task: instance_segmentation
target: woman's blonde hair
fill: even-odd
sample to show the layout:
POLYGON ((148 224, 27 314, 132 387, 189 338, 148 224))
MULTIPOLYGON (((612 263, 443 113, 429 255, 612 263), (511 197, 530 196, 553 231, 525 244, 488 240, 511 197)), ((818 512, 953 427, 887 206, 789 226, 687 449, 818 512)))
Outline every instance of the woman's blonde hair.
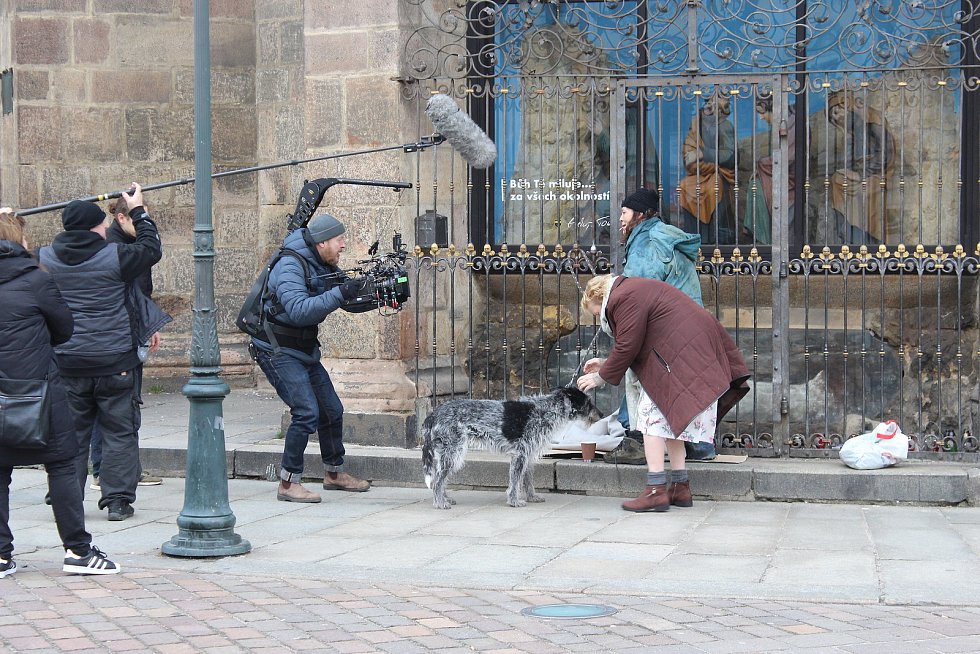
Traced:
POLYGON ((0 214, 0 240, 6 240, 21 244, 24 240, 24 230, 26 223, 24 218, 7 211, 2 211, 0 214))
POLYGON ((608 294, 613 282, 614 277, 611 275, 602 275, 591 278, 585 288, 581 302, 581 307, 584 312, 589 312, 588 305, 594 302, 601 304, 608 294))

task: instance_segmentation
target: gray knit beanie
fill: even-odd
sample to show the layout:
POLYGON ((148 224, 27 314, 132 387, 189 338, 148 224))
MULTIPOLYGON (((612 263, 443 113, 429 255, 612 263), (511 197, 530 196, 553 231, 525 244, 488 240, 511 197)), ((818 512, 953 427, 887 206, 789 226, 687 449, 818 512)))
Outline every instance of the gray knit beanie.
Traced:
POLYGON ((307 228, 311 237, 315 243, 321 243, 336 237, 344 233, 345 229, 344 225, 338 220, 329 214, 321 213, 315 217, 308 223, 307 228))

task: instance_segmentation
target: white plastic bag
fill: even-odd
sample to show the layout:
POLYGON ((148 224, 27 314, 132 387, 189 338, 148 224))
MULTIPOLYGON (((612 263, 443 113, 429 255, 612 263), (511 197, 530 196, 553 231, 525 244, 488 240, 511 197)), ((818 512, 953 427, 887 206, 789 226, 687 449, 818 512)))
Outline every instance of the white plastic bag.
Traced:
POLYGON ((580 451, 582 442, 595 442, 597 451, 602 452, 612 451, 618 446, 625 434, 625 430, 618 419, 618 411, 600 420, 587 428, 577 424, 573 423, 565 430, 552 438, 552 449, 566 451, 580 451))
POLYGON ((904 460, 908 458, 909 442, 908 437, 901 431, 896 421, 891 420, 879 424, 873 432, 861 434, 846 441, 841 447, 839 453, 840 460, 848 466, 857 469, 878 469, 896 464, 900 460, 904 460))

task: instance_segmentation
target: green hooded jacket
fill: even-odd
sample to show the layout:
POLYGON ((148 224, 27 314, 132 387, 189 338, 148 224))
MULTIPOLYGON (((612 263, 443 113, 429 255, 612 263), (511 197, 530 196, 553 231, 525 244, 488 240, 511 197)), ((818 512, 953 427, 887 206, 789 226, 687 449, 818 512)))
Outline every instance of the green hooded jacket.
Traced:
POLYGON ((628 277, 641 277, 663 281, 682 291, 703 307, 700 282, 697 271, 697 264, 701 240, 700 235, 687 233, 676 227, 667 224, 655 216, 641 222, 632 232, 628 238, 625 248, 625 258, 623 274, 628 277))

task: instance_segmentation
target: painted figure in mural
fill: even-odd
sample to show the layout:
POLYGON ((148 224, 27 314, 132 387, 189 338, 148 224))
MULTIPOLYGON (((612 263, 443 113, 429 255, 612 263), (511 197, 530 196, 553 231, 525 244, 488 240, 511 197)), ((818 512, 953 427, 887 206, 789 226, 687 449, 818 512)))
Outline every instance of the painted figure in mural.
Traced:
POLYGON ((733 190, 736 174, 735 165, 736 143, 734 126, 729 118, 731 111, 731 99, 722 91, 718 90, 705 100, 704 105, 695 117, 682 146, 683 161, 687 175, 679 181, 678 199, 683 215, 685 232, 700 233, 705 243, 735 243, 735 219, 733 190))
MULTIPOLYGON (((748 186, 748 194, 745 214, 743 218, 743 226, 748 238, 757 244, 772 244, 773 171, 773 158, 771 152, 757 160, 753 177, 748 186)), ((786 166, 788 177, 788 202, 787 207, 791 221, 795 196, 795 107, 791 105, 786 119, 788 148, 788 155, 786 166)), ((773 119, 773 96, 769 94, 758 97, 755 104, 755 110, 763 121, 771 127, 773 119)), ((773 139, 772 146, 777 146, 773 139)))
MULTIPOLYGON (((627 107, 625 115, 625 176, 623 180, 625 188, 643 188, 656 190, 659 182, 659 168, 658 153, 649 125, 641 125, 640 108, 633 103, 627 107)), ((604 191, 610 190, 611 153, 612 149, 609 128, 609 116, 605 115, 599 120, 594 121, 593 126, 595 142, 595 153, 594 158, 597 175, 597 189, 604 191)), ((600 215, 612 220, 611 204, 608 199, 599 204, 600 215)))
POLYGON ((845 244, 878 244, 884 239, 884 193, 881 183, 888 174, 894 159, 893 139, 882 116, 849 91, 835 91, 828 95, 827 118, 832 137, 828 142, 833 151, 826 153, 833 170, 830 180, 830 198, 832 213, 832 232, 827 236, 845 244))

